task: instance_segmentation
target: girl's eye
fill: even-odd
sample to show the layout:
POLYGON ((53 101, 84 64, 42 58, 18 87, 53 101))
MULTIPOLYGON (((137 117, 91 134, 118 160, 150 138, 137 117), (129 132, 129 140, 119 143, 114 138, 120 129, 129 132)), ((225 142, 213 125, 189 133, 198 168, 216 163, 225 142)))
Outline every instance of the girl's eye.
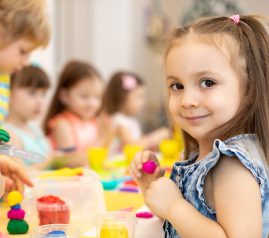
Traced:
POLYGON ((206 80, 202 80, 200 85, 201 85, 202 88, 207 88, 211 87, 215 85, 215 82, 209 79, 204 79, 206 80))
POLYGON ((22 55, 23 55, 27 54, 26 50, 22 49, 20 49, 21 56, 22 55))
POLYGON ((170 85, 170 87, 172 90, 173 91, 181 90, 184 89, 183 85, 178 83, 174 83, 170 85))

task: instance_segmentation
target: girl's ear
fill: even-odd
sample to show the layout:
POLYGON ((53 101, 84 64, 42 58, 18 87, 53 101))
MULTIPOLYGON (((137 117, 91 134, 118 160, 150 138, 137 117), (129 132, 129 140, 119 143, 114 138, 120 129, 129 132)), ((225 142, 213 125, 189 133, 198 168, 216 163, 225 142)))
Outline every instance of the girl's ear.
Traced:
POLYGON ((69 100, 68 91, 67 89, 61 89, 59 93, 59 100, 60 100, 62 104, 67 105, 68 105, 69 100))

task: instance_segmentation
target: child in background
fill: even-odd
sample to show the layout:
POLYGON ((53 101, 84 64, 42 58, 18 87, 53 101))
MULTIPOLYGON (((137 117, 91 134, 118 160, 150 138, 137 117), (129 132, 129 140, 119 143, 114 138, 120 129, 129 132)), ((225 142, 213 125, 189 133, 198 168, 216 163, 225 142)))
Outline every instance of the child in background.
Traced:
MULTIPOLYGON (((1 0, 0 3, 0 60, 0 124, 8 113, 9 87, 9 74, 20 69, 27 64, 30 53, 36 48, 40 46, 47 46, 49 39, 49 29, 47 17, 45 11, 45 1, 39 0, 40 1, 32 0, 1 0)), ((0 171, 3 176, 0 175, 2 180, 6 185, 6 192, 13 189, 22 189, 21 183, 26 183, 28 186, 33 184, 28 180, 22 167, 6 156, 2 155, 0 157, 0 171)))
POLYGON ((60 76, 56 90, 49 107, 44 123, 45 132, 49 137, 55 150, 56 150, 68 153, 70 161, 68 162, 69 166, 78 166, 87 164, 86 155, 86 148, 94 146, 103 146, 105 142, 103 139, 103 134, 106 130, 106 125, 99 125, 99 121, 97 119, 97 114, 100 108, 103 93, 104 83, 98 71, 94 67, 87 63, 78 61, 70 61, 64 68, 60 76))
POLYGON ((158 129, 146 135, 142 135, 142 130, 137 117, 143 108, 145 101, 145 87, 143 82, 138 75, 128 72, 117 72, 110 79, 104 94, 103 103, 103 111, 112 117, 112 125, 115 131, 115 138, 111 144, 111 152, 112 154, 121 152, 124 145, 130 144, 139 145, 144 148, 148 148, 152 146, 156 146, 162 139, 169 137, 169 131, 165 128, 158 129))
POLYGON ((47 19, 45 12, 44 1, 28 0, 17 1, 13 0, 1 0, 0 5, 0 58, 0 93, 1 97, 0 104, 0 121, 3 121, 4 117, 8 114, 9 82, 9 74, 20 69, 27 64, 31 52, 36 48, 40 46, 47 46, 49 39, 49 29, 47 19))
POLYGON ((260 237, 267 238, 269 233, 269 182, 268 178, 269 136, 269 35, 262 17, 244 15, 237 15, 230 17, 213 17, 203 18, 186 27, 175 29, 170 38, 165 56, 166 80, 169 93, 169 108, 174 121, 182 128, 185 134, 186 156, 187 161, 175 162, 170 179, 162 177, 163 172, 159 165, 153 174, 147 174, 142 171, 142 164, 149 160, 153 160, 158 163, 155 155, 149 151, 145 151, 139 154, 131 164, 131 172, 141 187, 146 205, 158 216, 166 220, 164 225, 165 237, 200 237, 212 238, 241 237, 260 237))
MULTIPOLYGON (((10 143, 19 149, 37 152, 47 158, 48 158, 50 150, 49 143, 42 130, 32 121, 37 119, 41 116, 45 108, 46 98, 46 94, 50 86, 50 82, 46 73, 41 68, 33 66, 26 66, 21 70, 11 75, 11 79, 10 108, 9 113, 3 125, 4 129, 9 132, 11 138, 10 143)), ((31 161, 23 161, 27 165, 32 165, 31 161)))

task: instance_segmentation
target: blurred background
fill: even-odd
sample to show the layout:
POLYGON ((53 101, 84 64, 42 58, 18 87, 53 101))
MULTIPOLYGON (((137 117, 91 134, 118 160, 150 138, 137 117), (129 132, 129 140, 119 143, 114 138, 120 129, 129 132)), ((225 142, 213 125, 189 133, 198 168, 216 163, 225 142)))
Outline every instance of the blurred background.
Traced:
POLYGON ((238 13, 247 13, 269 15, 269 0, 161 0, 64 0, 48 0, 48 13, 50 17, 52 29, 52 39, 48 47, 44 50, 37 50, 32 57, 32 61, 36 62, 43 66, 49 74, 54 86, 58 74, 60 70, 67 61, 71 59, 82 59, 90 62, 98 68, 106 80, 114 71, 122 69, 134 71, 143 77, 147 85, 148 90, 147 101, 147 114, 143 116, 143 124, 147 131, 166 123, 166 119, 164 115, 165 101, 165 90, 163 77, 163 73, 161 41, 165 35, 171 28, 183 25, 203 15, 230 15, 238 13))

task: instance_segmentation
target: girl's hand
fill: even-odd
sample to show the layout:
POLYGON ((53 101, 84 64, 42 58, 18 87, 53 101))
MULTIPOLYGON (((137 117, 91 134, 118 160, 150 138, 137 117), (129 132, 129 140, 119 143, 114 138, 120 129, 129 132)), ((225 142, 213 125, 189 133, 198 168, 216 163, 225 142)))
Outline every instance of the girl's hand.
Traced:
POLYGON ((6 193, 13 190, 17 190, 21 192, 22 194, 23 190, 23 185, 25 184, 32 187, 33 185, 31 181, 26 174, 26 169, 19 163, 13 160, 13 159, 3 155, 0 155, 0 175, 1 173, 5 180, 5 191, 6 193))
POLYGON ((171 210, 177 202, 179 202, 183 198, 182 194, 180 190, 173 181, 167 178, 163 177, 162 177, 152 182, 149 187, 145 193, 144 200, 145 198, 145 203, 154 214, 164 219, 167 219, 171 210))
POLYGON ((130 168, 130 173, 135 181, 137 181, 141 189, 143 194, 145 193, 151 183, 164 175, 164 171, 160 166, 159 162, 156 156, 153 152, 149 151, 144 151, 136 154, 135 158, 132 162, 130 168), (151 160, 155 162, 157 166, 153 174, 149 174, 145 173, 142 171, 142 167, 143 163, 145 163, 150 160, 151 160))

